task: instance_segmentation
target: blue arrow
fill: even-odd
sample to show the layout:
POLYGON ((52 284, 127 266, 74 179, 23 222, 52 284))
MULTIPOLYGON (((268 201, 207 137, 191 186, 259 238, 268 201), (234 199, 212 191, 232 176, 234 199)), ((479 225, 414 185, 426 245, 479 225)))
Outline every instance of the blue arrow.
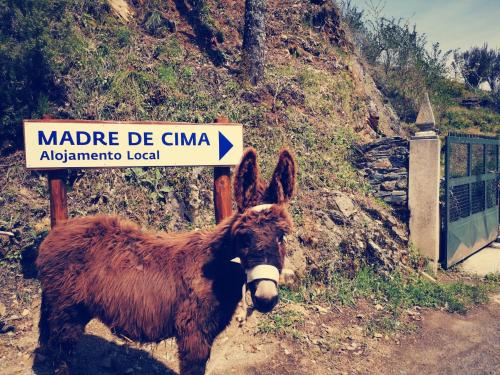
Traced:
POLYGON ((219 160, 220 160, 230 151, 233 146, 233 145, 219 130, 219 160))

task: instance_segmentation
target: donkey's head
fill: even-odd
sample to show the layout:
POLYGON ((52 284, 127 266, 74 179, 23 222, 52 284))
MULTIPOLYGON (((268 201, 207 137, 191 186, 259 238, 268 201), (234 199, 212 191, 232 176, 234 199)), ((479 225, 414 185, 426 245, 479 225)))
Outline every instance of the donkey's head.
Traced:
POLYGON ((287 211, 286 203, 290 200, 294 192, 296 172, 296 164, 294 158, 288 150, 281 150, 279 160, 272 177, 268 184, 261 179, 257 162, 257 155, 255 149, 251 148, 245 151, 243 158, 235 173, 234 192, 238 208, 239 215, 232 228, 237 254, 247 275, 247 285, 251 293, 254 307, 261 312, 267 312, 273 309, 278 301, 278 287, 279 275, 283 267, 285 252, 283 240, 285 235, 292 229, 292 221, 287 211))

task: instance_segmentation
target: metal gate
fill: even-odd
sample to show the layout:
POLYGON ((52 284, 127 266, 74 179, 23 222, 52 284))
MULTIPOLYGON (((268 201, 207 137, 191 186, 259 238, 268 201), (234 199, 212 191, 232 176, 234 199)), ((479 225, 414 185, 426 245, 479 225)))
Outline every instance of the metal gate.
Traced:
POLYGON ((451 135, 446 137, 445 178, 445 202, 444 235, 445 245, 442 250, 441 261, 445 268, 449 267, 489 244, 497 238, 499 227, 499 201, 498 186, 499 164, 499 138, 483 137, 467 135, 451 135))

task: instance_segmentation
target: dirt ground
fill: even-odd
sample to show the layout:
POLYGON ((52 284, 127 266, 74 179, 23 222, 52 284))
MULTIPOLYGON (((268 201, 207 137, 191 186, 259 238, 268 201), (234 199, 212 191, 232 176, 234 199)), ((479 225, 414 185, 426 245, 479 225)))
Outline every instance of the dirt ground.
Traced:
MULTIPOLYGON (((212 375, 249 374, 269 375, 274 374, 388 374, 457 374, 472 375, 500 373, 500 294, 493 295, 489 304, 474 308, 465 316, 427 309, 419 313, 413 333, 382 334, 372 337, 362 332, 359 321, 368 311, 361 303, 356 309, 306 308, 302 306, 286 306, 300 313, 304 320, 303 331, 309 333, 298 339, 288 335, 281 335, 257 333, 257 327, 262 318, 259 314, 253 314, 241 329, 236 322, 220 335, 213 349, 207 372, 212 375)), ((71 373, 76 375, 83 374, 107 375, 120 374, 175 374, 178 370, 175 344, 171 339, 156 345, 139 346, 115 337, 107 328, 97 321, 91 321, 70 365, 71 373)), ((47 375, 51 373, 48 359, 33 364, 33 353, 36 347, 39 303, 39 287, 35 280, 28 281, 12 274, 8 281, 9 287, 0 289, 0 300, 6 308, 0 333, 0 375, 25 374, 47 375)))

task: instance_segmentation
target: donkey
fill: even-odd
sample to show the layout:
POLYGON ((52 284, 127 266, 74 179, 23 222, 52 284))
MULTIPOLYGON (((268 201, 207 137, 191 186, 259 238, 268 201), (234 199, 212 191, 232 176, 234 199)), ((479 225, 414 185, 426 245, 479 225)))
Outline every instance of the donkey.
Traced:
POLYGON ((53 358, 57 373, 64 374, 69 372, 66 362, 90 319, 97 318, 107 325, 114 333, 142 343, 158 342, 174 336, 178 344, 181 374, 204 374, 214 338, 229 324, 242 296, 242 288, 245 283, 250 291, 254 308, 262 312, 270 312, 278 302, 278 282, 285 255, 283 238, 294 227, 286 206, 294 193, 296 174, 296 161, 288 150, 281 150, 276 168, 268 185, 262 180, 257 163, 257 153, 252 147, 245 151, 241 162, 235 172, 233 189, 238 210, 211 230, 182 233, 151 233, 143 231, 133 223, 113 216, 97 216, 72 219, 55 227, 41 244, 36 263, 42 288, 41 315, 39 325, 39 350, 53 358), (231 260, 240 257, 240 264, 231 260))

